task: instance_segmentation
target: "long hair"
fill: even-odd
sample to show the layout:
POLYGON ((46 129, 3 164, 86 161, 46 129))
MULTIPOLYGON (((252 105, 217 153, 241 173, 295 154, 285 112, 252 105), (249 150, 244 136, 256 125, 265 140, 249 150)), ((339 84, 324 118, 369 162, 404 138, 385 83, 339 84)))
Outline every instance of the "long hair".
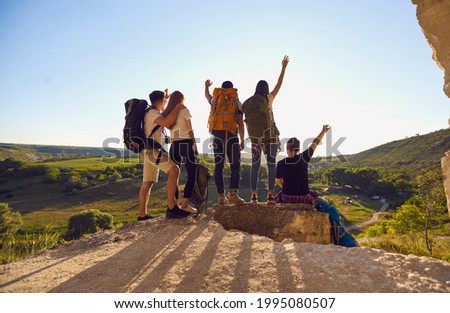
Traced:
POLYGON ((167 117, 175 108, 177 104, 184 102, 184 95, 179 91, 173 91, 175 92, 171 93, 170 98, 166 107, 162 114, 165 117, 167 117))
POLYGON ((257 84, 255 92, 255 95, 260 95, 265 96, 269 94, 269 87, 267 81, 263 80, 260 80, 257 84))

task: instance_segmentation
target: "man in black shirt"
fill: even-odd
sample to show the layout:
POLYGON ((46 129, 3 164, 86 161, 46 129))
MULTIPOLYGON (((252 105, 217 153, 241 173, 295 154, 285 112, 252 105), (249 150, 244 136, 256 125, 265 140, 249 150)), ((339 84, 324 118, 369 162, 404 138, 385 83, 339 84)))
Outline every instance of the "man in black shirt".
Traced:
POLYGON ((314 204, 317 193, 310 191, 308 181, 308 164, 315 150, 330 127, 329 125, 324 125, 318 136, 312 142, 308 149, 299 154, 300 148, 300 141, 294 137, 288 140, 286 147, 288 157, 282 160, 277 163, 276 178, 276 182, 283 190, 277 195, 276 200, 279 203, 303 203, 314 204))

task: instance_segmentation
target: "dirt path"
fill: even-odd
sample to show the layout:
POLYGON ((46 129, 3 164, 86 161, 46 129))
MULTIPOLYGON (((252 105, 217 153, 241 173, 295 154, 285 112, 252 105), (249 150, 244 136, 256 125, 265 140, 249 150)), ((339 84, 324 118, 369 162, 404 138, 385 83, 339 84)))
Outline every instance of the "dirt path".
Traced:
POLYGON ((161 218, 133 223, 119 230, 104 232, 72 242, 61 247, 15 263, 0 266, 0 292, 450 292, 450 263, 429 258, 389 253, 371 248, 346 248, 338 246, 297 243, 287 240, 280 243, 267 238, 236 231, 226 231, 218 224, 203 217, 198 219, 168 220, 161 218))
POLYGON ((370 219, 364 222, 353 225, 347 228, 347 231, 351 231, 362 228, 366 226, 379 220, 379 217, 380 213, 385 212, 387 209, 389 205, 386 201, 386 199, 381 197, 380 202, 383 204, 379 211, 375 212, 370 219))

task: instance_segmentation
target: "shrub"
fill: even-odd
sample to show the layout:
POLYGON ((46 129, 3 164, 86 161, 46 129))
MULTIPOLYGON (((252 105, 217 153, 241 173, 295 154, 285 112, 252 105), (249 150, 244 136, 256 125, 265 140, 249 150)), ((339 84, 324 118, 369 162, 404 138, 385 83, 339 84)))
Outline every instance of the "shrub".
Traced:
POLYGON ((111 182, 116 182, 121 179, 122 179, 122 175, 117 171, 115 170, 112 174, 109 179, 110 179, 111 182))
POLYGON ((49 167, 51 168, 48 168, 44 176, 44 180, 49 183, 58 182, 60 178, 60 171, 59 169, 54 167, 49 167))
POLYGON ((67 239, 74 239, 79 238, 83 235, 87 234, 91 234, 101 230, 112 229, 113 227, 113 216, 107 213, 103 213, 96 209, 92 209, 90 210, 86 210, 72 216, 70 218, 68 222, 68 228, 67 239))
POLYGON ((5 174, 3 173, 11 172, 13 173, 20 169, 24 167, 24 162, 10 158, 8 158, 0 162, 0 174, 5 174))
POLYGON ((88 185, 87 181, 85 178, 81 178, 78 176, 70 176, 64 185, 64 191, 67 192, 71 192, 75 190, 80 190, 86 188, 88 185))
POLYGON ((14 212, 10 209, 6 203, 0 203, 0 237, 14 236, 18 230, 22 225, 22 218, 20 212, 14 212))
POLYGON ((414 232, 418 231, 423 230, 425 222, 425 216, 424 212, 420 210, 417 206, 405 204, 403 205, 394 213, 393 218, 389 223, 390 229, 394 234, 405 234, 410 232, 414 232))

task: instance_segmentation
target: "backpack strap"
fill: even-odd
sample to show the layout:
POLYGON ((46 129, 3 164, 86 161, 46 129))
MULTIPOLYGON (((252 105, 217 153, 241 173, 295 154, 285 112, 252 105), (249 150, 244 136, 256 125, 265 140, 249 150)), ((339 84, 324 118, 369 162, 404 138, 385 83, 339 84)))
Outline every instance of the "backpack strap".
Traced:
POLYGON ((149 136, 147 137, 150 138, 161 126, 160 125, 156 125, 152 130, 149 136))
MULTIPOLYGON (((161 128, 161 125, 155 125, 151 132, 147 138, 147 140, 146 145, 148 150, 149 146, 153 146, 154 145, 150 145, 150 141, 153 141, 151 142, 158 145, 156 146, 159 146, 158 150, 163 150, 163 149, 162 145, 161 145, 152 138, 151 138, 156 131, 161 128)), ((162 155, 160 152, 156 161, 156 164, 159 164, 160 159, 162 155)), ((147 112, 153 109, 157 110, 156 109, 154 106, 149 106, 146 111, 147 112)))
MULTIPOLYGON (((148 137, 148 138, 152 137, 152 135, 162 126, 157 124, 152 130, 149 136, 148 137)), ((156 110, 157 110, 154 106, 150 105, 147 109, 146 112, 147 112, 153 109, 156 110)))

